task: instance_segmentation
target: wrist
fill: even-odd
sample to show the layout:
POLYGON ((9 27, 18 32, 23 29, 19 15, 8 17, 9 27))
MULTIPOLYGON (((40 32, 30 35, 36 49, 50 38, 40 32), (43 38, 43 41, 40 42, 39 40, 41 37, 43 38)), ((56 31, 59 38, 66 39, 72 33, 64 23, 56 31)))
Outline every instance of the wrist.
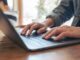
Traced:
POLYGON ((51 18, 46 18, 46 20, 42 23, 48 27, 52 26, 53 24, 54 26, 54 20, 51 18))

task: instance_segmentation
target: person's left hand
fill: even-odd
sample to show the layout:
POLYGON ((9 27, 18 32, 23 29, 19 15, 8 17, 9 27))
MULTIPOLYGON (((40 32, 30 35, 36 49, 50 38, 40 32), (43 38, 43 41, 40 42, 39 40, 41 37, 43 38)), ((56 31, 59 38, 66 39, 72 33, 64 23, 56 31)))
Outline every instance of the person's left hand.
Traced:
POLYGON ((65 37, 69 37, 80 38, 80 27, 67 26, 59 26, 61 27, 53 28, 42 37, 46 39, 52 38, 51 37, 56 35, 56 36, 55 40, 59 40, 65 37))

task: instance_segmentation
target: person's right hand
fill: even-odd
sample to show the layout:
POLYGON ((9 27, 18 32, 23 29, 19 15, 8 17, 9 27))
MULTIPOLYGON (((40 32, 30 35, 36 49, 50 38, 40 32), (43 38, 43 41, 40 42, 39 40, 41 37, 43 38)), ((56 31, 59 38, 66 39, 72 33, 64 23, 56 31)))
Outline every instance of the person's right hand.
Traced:
POLYGON ((40 34, 46 31, 47 26, 45 24, 37 23, 33 23, 26 25, 23 29, 21 33, 21 35, 28 35, 28 36, 33 32, 31 31, 36 30, 38 34, 40 34))

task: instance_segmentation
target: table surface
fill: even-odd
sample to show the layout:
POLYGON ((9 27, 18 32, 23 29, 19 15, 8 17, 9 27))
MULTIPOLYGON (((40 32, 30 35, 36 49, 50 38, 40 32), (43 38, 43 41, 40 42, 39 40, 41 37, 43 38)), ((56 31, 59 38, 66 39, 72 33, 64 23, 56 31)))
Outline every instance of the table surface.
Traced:
POLYGON ((80 60, 80 44, 79 44, 72 46, 64 47, 60 48, 52 49, 41 51, 33 52, 25 50, 21 48, 12 42, 9 40, 11 39, 9 39, 5 36, 1 34, 1 31, 0 33, 0 60, 80 60))

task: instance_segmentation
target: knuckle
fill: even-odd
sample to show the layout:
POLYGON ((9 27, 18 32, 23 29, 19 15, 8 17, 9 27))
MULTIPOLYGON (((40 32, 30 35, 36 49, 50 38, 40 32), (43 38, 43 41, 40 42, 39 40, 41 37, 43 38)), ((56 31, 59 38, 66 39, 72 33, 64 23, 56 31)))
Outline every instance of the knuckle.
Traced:
POLYGON ((68 34, 65 32, 64 31, 62 35, 65 36, 68 34))

